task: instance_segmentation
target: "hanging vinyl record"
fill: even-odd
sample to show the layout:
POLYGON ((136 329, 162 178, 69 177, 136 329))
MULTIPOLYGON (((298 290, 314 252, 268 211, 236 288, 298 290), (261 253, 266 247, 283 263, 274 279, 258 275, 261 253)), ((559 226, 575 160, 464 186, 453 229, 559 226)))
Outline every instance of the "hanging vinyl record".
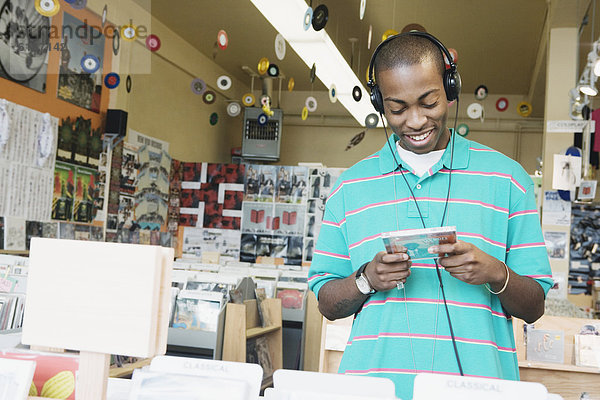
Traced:
POLYGON ((310 82, 313 83, 314 83, 316 76, 316 64, 313 63, 313 64, 310 71, 310 82))
POLYGON ((151 34, 146 39, 146 46, 150 51, 155 52, 159 50, 161 46, 161 41, 159 37, 157 35, 151 34))
POLYGON ((397 30, 389 29, 385 31, 382 36, 382 41, 385 41, 388 37, 393 36, 398 34, 397 30))
POLYGON ((202 79, 198 78, 195 78, 191 83, 191 90, 197 95, 201 95, 205 92, 207 87, 205 83, 202 79))
POLYGON ((266 114, 262 113, 258 116, 257 121, 260 126, 264 126, 268 121, 268 117, 266 114))
POLYGON ((331 103, 333 103, 337 102, 337 90, 335 84, 332 84, 329 90, 329 98, 331 103))
POLYGON ((131 75, 128 75, 126 79, 126 89, 127 93, 130 93, 132 89, 132 80, 131 75))
POLYGON ((268 95, 264 94, 260 96, 260 102, 261 106, 265 107, 270 107, 271 102, 271 98, 268 95))
POLYGON ((71 6, 75 9, 81 9, 85 8, 87 4, 87 0, 76 0, 72 2, 71 1, 71 6))
POLYGON ((267 71, 270 63, 269 62, 268 58, 264 57, 259 60, 259 61, 257 69, 260 75, 264 75, 267 71))
POLYGON ((105 4, 104 8, 103 8, 101 20, 102 28, 104 28, 107 20, 107 5, 105 4))
POLYGON ((328 9, 326 5, 322 4, 315 8, 312 18, 312 26, 315 31, 319 31, 323 29, 326 25, 328 21, 328 9))
POLYGON ((225 50, 228 46, 228 36, 225 30, 220 30, 217 35, 217 42, 220 49, 225 50))
POLYGON ((295 86, 295 81, 293 77, 291 77, 288 81, 288 91, 292 92, 295 86))
POLYGON ((279 32, 276 36, 275 41, 275 50, 276 56, 278 60, 283 60, 285 56, 286 52, 286 43, 284 38, 279 32))
POLYGON ((461 136, 465 137, 467 136, 469 132, 469 128, 468 125, 463 123, 464 124, 459 124, 456 129, 456 132, 461 136))
POLYGON ((95 55, 89 54, 83 57, 80 62, 83 71, 87 73, 91 74, 97 71, 100 67, 100 61, 95 55))
POLYGON ((307 107, 305 105, 302 110, 301 118, 304 122, 307 119, 309 112, 307 107))
POLYGON ((113 52, 115 56, 118 55, 120 47, 120 35, 118 31, 119 30, 114 30, 113 33, 113 37, 112 44, 113 52))
POLYGON ((223 90, 227 90, 231 88, 232 83, 231 78, 225 75, 223 75, 217 78, 217 85, 219 89, 223 90))
POLYGON ((271 77, 278 77, 279 75, 279 69, 277 65, 275 64, 270 64, 268 69, 267 71, 267 75, 271 77))
POLYGON ((480 118, 483 114, 483 107, 478 103, 471 103, 467 108, 467 115, 472 119, 476 119, 480 118))
POLYGON ((227 108, 227 112, 229 116, 234 117, 238 116, 240 114, 241 110, 241 105, 237 102, 232 102, 228 104, 227 108))
POLYGON ((303 23, 303 27, 306 32, 310 27, 312 23, 313 13, 313 11, 311 7, 309 7, 306 11, 304 15, 303 23))
POLYGON ((210 116, 209 121, 211 126, 213 126, 217 124, 218 122, 218 114, 215 112, 213 112, 210 116))
POLYGON ((249 107, 253 106, 255 103, 255 96, 251 93, 245 93, 242 99, 242 104, 243 102, 244 106, 249 107))
POLYGON ((363 20, 366 7, 366 0, 361 0, 360 3, 359 16, 360 20, 363 20))
POLYGON ((488 93, 488 88, 484 85, 479 85, 476 89, 474 93, 475 98, 478 100, 483 100, 487 97, 488 93))
POLYGON ((137 31, 137 27, 133 25, 125 25, 121 27, 120 33, 123 39, 127 41, 134 41, 138 35, 137 31))
POLYGON ((204 92, 203 97, 203 101, 207 104, 213 104, 216 100, 216 95, 213 91, 209 90, 208 90, 204 92))
POLYGON ((305 105, 307 108, 309 112, 315 112, 317 109, 317 105, 318 107, 317 100, 312 96, 308 96, 305 101, 305 105))
POLYGON ((352 93, 353 99, 357 102, 359 102, 362 98, 362 91, 360 87, 359 86, 355 86, 353 89, 352 93))
POLYGON ((502 97, 498 99, 496 103, 496 109, 501 112, 503 112, 508 108, 509 104, 508 99, 504 97, 502 97))
POLYGON ((369 25, 368 35, 367 42, 367 47, 370 51, 372 39, 372 32, 373 30, 372 25, 369 25))
POLYGON ((369 129, 377 127, 377 125, 379 121, 379 116, 375 113, 370 113, 365 119, 365 127, 369 129))
POLYGON ((119 86, 120 82, 120 77, 117 73, 111 72, 106 75, 104 81, 106 87, 110 89, 113 89, 119 86))
POLYGON ((525 101, 521 101, 517 106, 517 110, 519 114, 523 117, 527 117, 531 114, 532 110, 532 105, 525 101))
MULTIPOLYGON (((56 15, 60 9, 60 5, 58 0, 35 0, 34 6, 38 13, 44 16, 49 17, 56 15)), ((10 3, 8 3, 10 8, 10 3)))

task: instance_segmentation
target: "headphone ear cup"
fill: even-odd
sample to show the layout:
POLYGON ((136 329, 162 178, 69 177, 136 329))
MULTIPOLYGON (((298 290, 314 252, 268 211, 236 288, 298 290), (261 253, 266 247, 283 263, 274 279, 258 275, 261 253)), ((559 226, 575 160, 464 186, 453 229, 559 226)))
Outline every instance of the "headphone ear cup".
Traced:
POLYGON ((378 87, 378 85, 374 85, 371 89, 370 99, 372 104, 376 111, 382 114, 384 113, 384 109, 382 96, 380 91, 378 87))
POLYGON ((455 67, 451 67, 444 72, 444 87, 446 95, 448 101, 452 101, 458 99, 461 89, 461 79, 459 74, 455 67))

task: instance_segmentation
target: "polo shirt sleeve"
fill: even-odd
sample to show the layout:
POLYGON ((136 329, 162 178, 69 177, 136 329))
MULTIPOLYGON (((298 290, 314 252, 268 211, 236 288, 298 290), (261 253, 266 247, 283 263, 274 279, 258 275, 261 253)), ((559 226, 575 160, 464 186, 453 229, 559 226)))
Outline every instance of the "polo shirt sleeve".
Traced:
POLYGON ((345 218, 341 219, 335 216, 331 209, 330 201, 328 200, 316 247, 313 256, 308 279, 309 288, 313 291, 318 299, 319 291, 323 285, 331 280, 345 278, 349 276, 353 273, 353 269, 349 254, 346 231, 345 218))
POLYGON ((533 181, 528 177, 524 181, 525 185, 520 185, 515 180, 515 187, 511 196, 511 203, 508 220, 506 264, 515 272, 520 275, 527 276, 536 280, 542 286, 545 296, 553 284, 551 269, 547 252, 540 224, 540 220, 535 201, 533 181))

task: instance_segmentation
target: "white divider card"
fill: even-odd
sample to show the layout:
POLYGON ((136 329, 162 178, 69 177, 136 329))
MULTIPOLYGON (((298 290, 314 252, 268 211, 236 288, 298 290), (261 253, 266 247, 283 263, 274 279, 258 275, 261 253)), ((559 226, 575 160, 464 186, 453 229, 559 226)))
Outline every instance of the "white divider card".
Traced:
POLYGON ((539 383, 481 378, 454 376, 435 374, 423 373, 416 376, 414 384, 413 400, 426 400, 435 399, 456 400, 478 400, 482 399, 491 400, 546 400, 548 396, 547 389, 539 383))
POLYGON ((302 399, 308 400, 317 398, 322 399, 330 398, 349 399, 396 399, 395 394, 395 384, 389 379, 385 378, 347 375, 281 369, 274 372, 273 379, 275 392, 287 393, 292 394, 296 393, 303 397, 292 397, 299 400, 302 399))
POLYGON ((35 361, 16 360, 0 358, 0 400, 27 400, 36 365, 35 361))
MULTIPOLYGON (((150 365, 149 370, 155 373, 169 373, 185 375, 191 375, 210 379, 199 381, 203 384, 208 384, 214 389, 224 390, 226 388, 216 388, 220 385, 228 385, 235 389, 245 388, 243 397, 236 397, 222 396, 221 394, 226 392, 217 392, 214 397, 206 396, 202 398, 217 398, 237 400, 253 400, 258 398, 260 390, 263 374, 262 368, 259 364, 243 363, 214 360, 167 356, 158 356, 153 359, 150 365), (241 386, 238 382, 244 383, 241 386), (220 397, 215 397, 217 393, 220 397)), ((238 393, 237 391, 230 394, 238 393)))

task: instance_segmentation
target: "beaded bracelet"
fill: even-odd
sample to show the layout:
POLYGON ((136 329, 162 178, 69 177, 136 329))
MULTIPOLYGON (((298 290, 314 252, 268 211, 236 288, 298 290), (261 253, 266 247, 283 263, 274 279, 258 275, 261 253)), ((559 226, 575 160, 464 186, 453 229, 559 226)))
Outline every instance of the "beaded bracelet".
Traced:
POLYGON ((503 264, 506 269, 507 277, 505 282, 504 285, 500 291, 496 292, 492 291, 488 283, 484 283, 485 287, 487 288, 489 292, 495 295, 498 295, 504 292, 507 287, 509 280, 510 275, 508 266, 504 263, 503 264))

